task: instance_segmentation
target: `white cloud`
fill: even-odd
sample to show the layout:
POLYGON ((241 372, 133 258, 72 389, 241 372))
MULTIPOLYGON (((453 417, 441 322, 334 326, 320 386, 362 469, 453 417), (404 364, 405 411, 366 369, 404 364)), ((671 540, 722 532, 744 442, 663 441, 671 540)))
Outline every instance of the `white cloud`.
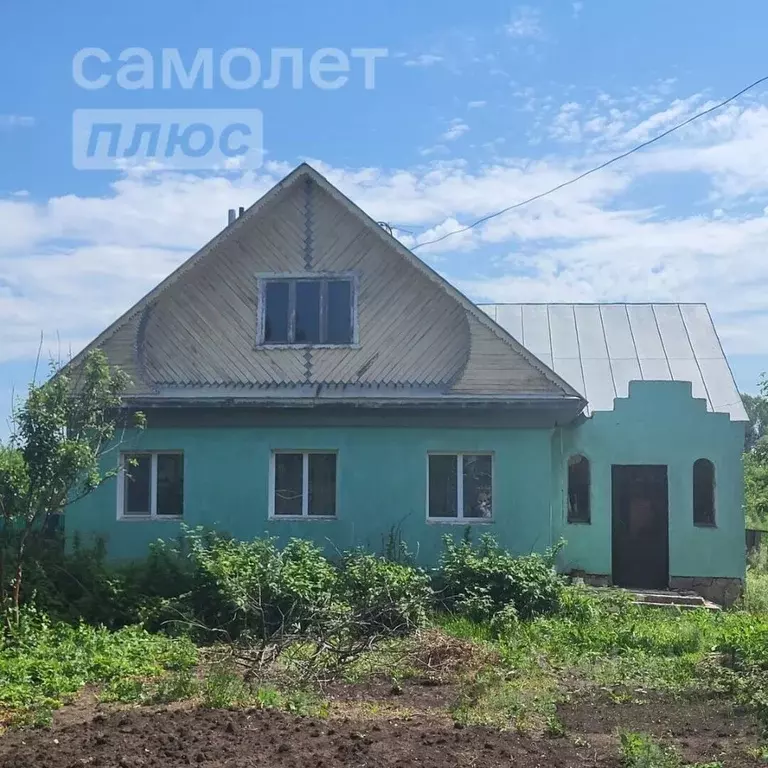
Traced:
POLYGON ((540 14, 538 10, 529 6, 523 5, 515 9, 512 13, 509 22, 504 26, 504 30, 509 37, 516 38, 542 38, 543 32, 540 21, 540 14))
MULTIPOLYGON (((416 253, 437 262, 442 271, 475 299, 510 300, 707 300, 711 306, 728 352, 768 353, 768 213, 768 158, 762 150, 768 143, 768 107, 755 103, 711 115, 652 148, 533 203, 416 253), (690 174, 698 186, 692 202, 706 205, 684 207, 686 200, 677 188, 674 199, 663 195, 670 174, 690 174), (656 191, 653 207, 631 203, 635 183, 656 191)), ((225 226, 227 209, 252 203, 290 169, 288 163, 271 163, 259 171, 218 177, 176 173, 151 174, 131 172, 116 180, 105 197, 66 195, 40 202, 13 194, 0 202, 0 362, 34 357, 41 331, 46 335, 46 352, 78 350, 184 259, 225 226)), ((333 183, 377 220, 396 223, 407 246, 439 237, 488 214, 562 183, 607 156, 587 150, 577 163, 567 156, 534 157, 499 156, 502 143, 495 143, 493 159, 482 165, 434 158, 407 169, 340 168, 312 162, 333 183)), ((589 106, 563 108, 557 113, 580 115, 582 132, 589 106)), ((670 106, 660 105, 656 126, 668 124, 670 106)), ((457 118, 450 127, 465 125, 457 118)), ((648 114, 629 128, 651 118, 648 114)))
POLYGON ((450 153, 450 151, 446 145, 442 144, 438 144, 433 146, 423 148, 419 150, 419 154, 424 157, 428 157, 434 155, 445 155, 450 153))
POLYGON ((429 67, 444 61, 444 57, 436 54, 421 54, 409 59, 404 62, 404 66, 415 67, 429 67))
POLYGON ((644 142, 671 127, 684 121, 698 111, 697 106, 701 104, 701 98, 698 94, 686 99, 676 99, 667 109, 654 113, 625 133, 621 138, 623 144, 630 145, 644 142))
POLYGON ((579 142, 582 138, 582 130, 579 118, 582 108, 577 102, 568 102, 561 105, 560 109, 549 128, 549 135, 553 138, 566 142, 579 142))
POLYGON ((461 118, 454 118, 451 122, 448 129, 440 136, 440 141, 454 141, 458 139, 470 130, 470 128, 461 118))
POLYGON ((469 109, 476 109, 485 107, 487 104, 487 102, 483 100, 472 101, 468 102, 467 107, 469 109))
POLYGON ((36 121, 34 117, 25 115, 9 114, 0 114, 0 129, 11 129, 21 127, 32 127, 35 125, 36 121))

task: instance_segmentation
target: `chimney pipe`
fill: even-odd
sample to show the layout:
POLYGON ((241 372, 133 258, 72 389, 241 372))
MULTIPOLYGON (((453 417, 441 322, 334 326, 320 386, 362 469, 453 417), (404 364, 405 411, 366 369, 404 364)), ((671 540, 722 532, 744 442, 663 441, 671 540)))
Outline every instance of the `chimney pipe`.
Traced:
POLYGON ((240 206, 239 209, 238 217, 242 216, 244 214, 245 208, 242 206, 240 206))
POLYGON ((228 225, 230 225, 234 222, 236 217, 236 213, 235 209, 229 209, 228 212, 228 225))

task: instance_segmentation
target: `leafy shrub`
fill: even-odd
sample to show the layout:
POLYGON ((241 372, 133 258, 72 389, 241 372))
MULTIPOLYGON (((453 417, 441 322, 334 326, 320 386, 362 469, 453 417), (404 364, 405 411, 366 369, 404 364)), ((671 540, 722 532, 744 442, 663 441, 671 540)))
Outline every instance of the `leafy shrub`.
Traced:
POLYGON ((337 599, 339 571, 324 556, 320 549, 309 541, 293 539, 281 550, 271 538, 239 541, 199 530, 186 534, 194 576, 192 589, 178 600, 168 602, 167 607, 184 617, 190 627, 199 629, 211 639, 227 637, 248 643, 265 642, 275 635, 299 635, 325 625, 343 613, 347 608, 337 599))
POLYGON ((346 554, 342 563, 339 586, 341 599, 348 603, 354 617, 354 623, 361 633, 369 636, 377 634, 406 634, 425 624, 432 594, 428 575, 422 570, 361 551, 346 554))
MULTIPOLYGON (((183 543, 176 544, 159 541, 151 546, 148 556, 141 561, 116 564, 108 562, 104 542, 98 539, 90 546, 85 546, 76 536, 69 552, 65 548, 63 536, 58 532, 34 531, 27 541, 31 552, 22 589, 22 604, 34 606, 53 620, 77 624, 82 622, 114 629, 141 623, 151 629, 158 629, 168 617, 163 615, 165 601, 190 591, 194 578, 194 571, 183 549, 183 543)), ((8 545, 7 533, 4 538, 8 545)))
POLYGON ((202 705, 208 708, 229 708, 248 704, 251 699, 251 693, 248 686, 243 679, 231 665, 219 664, 212 667, 207 674, 202 686, 202 705))
POLYGON ((760 549, 750 554, 747 567, 745 588, 742 605, 745 609, 754 613, 768 613, 768 543, 762 545, 760 549))
POLYGON ((674 750, 655 741, 650 737, 642 733, 622 732, 620 736, 620 742, 622 757, 622 764, 627 768, 680 768, 681 760, 674 750))
POLYGON ((555 571, 551 552, 545 555, 533 554, 517 558, 498 545, 492 536, 484 534, 476 547, 466 538, 457 544, 449 535, 444 537, 444 547, 437 576, 442 601, 447 609, 462 614, 475 621, 489 620, 500 611, 506 610, 507 622, 512 615, 511 608, 520 619, 525 620, 557 611, 561 605, 564 581, 555 571))

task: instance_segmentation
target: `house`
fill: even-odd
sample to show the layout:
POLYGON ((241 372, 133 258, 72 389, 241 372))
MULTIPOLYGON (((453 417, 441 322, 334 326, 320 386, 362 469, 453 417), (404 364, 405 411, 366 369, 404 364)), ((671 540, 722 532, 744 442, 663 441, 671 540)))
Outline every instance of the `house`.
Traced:
POLYGON ((308 165, 301 165, 103 332, 87 349, 100 348, 133 379, 124 408, 145 413, 147 429, 126 435, 119 449, 119 474, 68 510, 67 532, 104 538, 111 558, 140 558, 154 539, 176 537, 182 524, 211 526, 239 537, 305 537, 336 551, 360 545, 379 551, 394 531, 426 565, 438 559, 443 534, 490 533, 514 552, 542 551, 564 538, 559 567, 591 581, 651 589, 691 589, 726 603, 738 596, 745 570, 741 456, 746 415, 706 307, 692 304, 474 305, 308 165))

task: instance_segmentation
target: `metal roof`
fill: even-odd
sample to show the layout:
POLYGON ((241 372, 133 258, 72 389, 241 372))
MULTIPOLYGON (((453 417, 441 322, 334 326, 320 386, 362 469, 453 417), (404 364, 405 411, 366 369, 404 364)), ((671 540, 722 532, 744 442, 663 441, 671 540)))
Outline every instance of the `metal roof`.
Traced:
POLYGON ((670 380, 691 382, 694 397, 705 399, 710 411, 728 413, 733 421, 748 421, 747 415, 707 307, 703 304, 636 304, 622 303, 600 304, 479 304, 481 308, 518 341, 586 397, 589 411, 612 410, 614 397, 628 397, 628 383, 633 380, 670 380))

